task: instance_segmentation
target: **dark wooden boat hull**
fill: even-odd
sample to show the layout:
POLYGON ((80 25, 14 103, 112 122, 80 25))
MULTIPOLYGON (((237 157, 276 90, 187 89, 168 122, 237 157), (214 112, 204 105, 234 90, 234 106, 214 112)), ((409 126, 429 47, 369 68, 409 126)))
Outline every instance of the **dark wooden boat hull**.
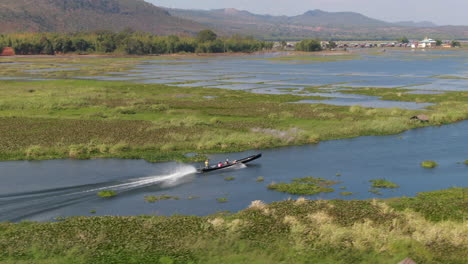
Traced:
POLYGON ((203 168, 199 169, 199 172, 202 173, 209 172, 222 169, 228 168, 234 166, 238 164, 245 164, 257 159, 261 157, 263 155, 260 153, 255 155, 254 155, 241 159, 237 160, 237 162, 235 163, 231 163, 227 165, 223 165, 222 167, 214 166, 206 168, 203 168))

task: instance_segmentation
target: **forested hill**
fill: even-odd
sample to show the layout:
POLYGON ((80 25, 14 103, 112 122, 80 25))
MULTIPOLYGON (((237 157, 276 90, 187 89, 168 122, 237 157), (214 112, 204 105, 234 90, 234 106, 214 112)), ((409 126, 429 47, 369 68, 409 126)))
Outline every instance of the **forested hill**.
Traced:
POLYGON ((395 24, 367 17, 361 14, 352 12, 328 12, 320 10, 314 10, 308 11, 301 15, 295 16, 282 16, 260 15, 244 11, 233 9, 199 10, 167 9, 172 15, 191 20, 196 21, 225 34, 248 34, 253 35, 258 38, 273 40, 285 39, 289 40, 296 39, 313 38, 343 40, 349 39, 354 40, 361 39, 366 40, 379 39, 386 39, 393 40, 406 35, 408 38, 421 39, 429 35, 431 38, 450 39, 468 39, 468 26, 452 26, 438 27, 434 25, 430 27, 420 25, 416 26, 395 24))
POLYGON ((198 23, 170 15, 167 11, 142 0, 2 0, 0 3, 0 33, 25 32, 69 32, 84 31, 105 30, 120 31, 127 28, 135 30, 148 32, 156 34, 192 34, 206 28, 198 23))

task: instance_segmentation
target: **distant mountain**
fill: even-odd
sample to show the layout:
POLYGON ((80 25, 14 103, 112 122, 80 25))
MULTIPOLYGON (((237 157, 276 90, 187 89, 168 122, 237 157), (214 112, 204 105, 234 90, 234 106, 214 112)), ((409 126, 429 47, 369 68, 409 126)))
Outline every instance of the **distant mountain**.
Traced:
POLYGON ((426 22, 402 25, 383 21, 367 17, 361 14, 352 12, 328 12, 320 10, 312 10, 297 16, 281 16, 259 15, 244 11, 233 9, 199 10, 166 9, 172 15, 198 22, 216 30, 220 34, 230 35, 235 34, 253 35, 258 38, 274 40, 285 39, 291 40, 296 39, 313 38, 345 40, 350 39, 354 40, 359 39, 371 40, 376 39, 396 39, 405 36, 409 38, 421 39, 427 36, 443 39, 468 39, 468 27, 460 26, 452 26, 438 27, 431 23, 430 27, 426 22))
POLYGON ((127 28, 160 34, 166 34, 181 33, 192 34, 206 28, 198 23, 170 15, 166 10, 155 6, 142 0, 10 0, 2 0, 0 3, 0 33, 21 32, 68 32, 102 30, 107 30, 120 31, 127 28))
POLYGON ((297 16, 290 17, 290 21, 295 24, 308 25, 332 26, 343 27, 385 27, 392 26, 392 24, 382 21, 375 19, 370 18, 358 13, 350 12, 328 12, 320 10, 311 10, 301 15, 297 16))
POLYGON ((399 22, 394 22, 393 24, 401 26, 414 27, 425 27, 429 28, 430 27, 435 27, 439 26, 433 23, 434 22, 426 21, 417 22, 413 21, 401 21, 399 22))

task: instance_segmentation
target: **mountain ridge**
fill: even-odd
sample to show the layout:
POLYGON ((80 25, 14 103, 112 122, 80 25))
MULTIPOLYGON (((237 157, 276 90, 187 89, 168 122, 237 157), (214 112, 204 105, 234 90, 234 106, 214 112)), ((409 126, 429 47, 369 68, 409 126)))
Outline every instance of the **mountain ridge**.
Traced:
POLYGON ((102 30, 120 31, 127 28, 149 32, 157 34, 169 34, 174 33, 193 34, 205 28, 201 24, 181 18, 173 16, 166 10, 149 3, 141 0, 25 0, 17 0, 0 3, 0 33, 25 32, 68 32, 102 30))
POLYGON ((199 10, 164 8, 172 15, 198 22, 225 34, 244 34, 253 35, 260 38, 273 40, 282 39, 297 39, 310 38, 333 39, 364 39, 368 40, 377 39, 396 39, 405 36, 412 38, 423 38, 430 34, 433 38, 450 39, 468 39, 468 26, 438 26, 432 23, 430 27, 414 22, 414 26, 397 24, 368 17, 362 14, 354 12, 329 12, 318 9, 305 11, 302 15, 288 16, 278 16, 252 13, 248 11, 230 8, 226 9, 199 10))

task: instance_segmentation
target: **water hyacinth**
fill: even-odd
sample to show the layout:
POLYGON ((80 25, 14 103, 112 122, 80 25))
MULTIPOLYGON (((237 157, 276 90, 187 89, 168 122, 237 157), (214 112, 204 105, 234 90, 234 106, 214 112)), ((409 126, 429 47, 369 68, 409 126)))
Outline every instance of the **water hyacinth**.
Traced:
POLYGON ((433 161, 423 161, 421 164, 422 167, 427 168, 434 168, 438 166, 437 162, 433 161))

